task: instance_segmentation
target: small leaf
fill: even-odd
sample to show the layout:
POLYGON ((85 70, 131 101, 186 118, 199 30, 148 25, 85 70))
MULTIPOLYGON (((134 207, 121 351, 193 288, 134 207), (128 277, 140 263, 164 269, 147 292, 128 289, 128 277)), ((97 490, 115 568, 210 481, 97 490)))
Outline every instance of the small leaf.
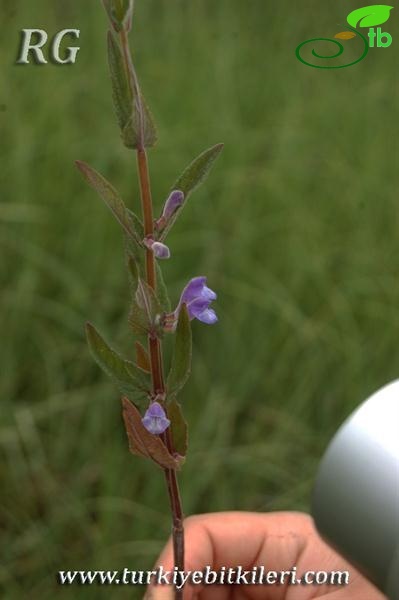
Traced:
POLYGON ((138 283, 138 277, 144 276, 145 272, 145 254, 142 245, 137 242, 137 241, 126 234, 124 236, 124 247, 126 262, 128 269, 129 278, 133 292, 135 293, 138 283))
POLYGON ((161 308, 163 312, 168 313, 171 311, 171 305, 169 297, 167 288, 163 277, 161 268, 157 260, 156 262, 157 286, 157 295, 159 302, 161 308))
POLYGON ((185 384, 190 374, 191 368, 192 344, 191 326, 187 308, 184 303, 180 310, 176 331, 175 344, 171 367, 168 377, 167 383, 168 395, 175 395, 185 384))
POLYGON ((181 190, 184 194, 186 199, 206 178, 215 161, 223 149, 224 144, 218 144, 205 151, 194 160, 185 170, 172 189, 177 190, 181 190))
MULTIPOLYGON (((143 118, 143 143, 144 147, 153 147, 157 141, 157 132, 155 126, 153 117, 141 93, 141 104, 144 117, 143 118)), ((130 117, 122 131, 122 138, 126 147, 136 149, 139 147, 139 137, 138 133, 140 125, 137 110, 135 110, 132 117, 130 117)))
POLYGON ((133 224, 134 230, 136 232, 138 239, 139 237, 140 242, 143 240, 144 236, 144 227, 142 222, 138 216, 132 211, 130 209, 126 208, 128 214, 133 224))
POLYGON ((187 453, 188 439, 187 423, 184 418, 182 412, 181 407, 174 396, 169 403, 167 409, 168 418, 171 420, 171 428, 174 450, 181 456, 185 457, 187 453))
POLYGON ((371 5, 354 10, 348 15, 347 20, 348 24, 353 27, 371 27, 383 24, 390 18, 390 12, 393 7, 388 5, 371 5))
POLYGON ((129 442, 129 448, 132 453, 149 458, 161 467, 168 469, 179 469, 181 461, 171 455, 160 437, 152 434, 147 431, 142 423, 141 415, 137 409, 127 398, 122 398, 123 412, 123 417, 129 442))
POLYGON ((355 33, 352 31, 345 31, 338 33, 333 36, 337 39, 348 40, 353 38, 356 37, 356 33, 355 33))
POLYGON ((144 311, 138 306, 136 301, 134 300, 131 307, 128 318, 128 322, 132 330, 136 335, 141 336, 147 336, 149 332, 150 328, 147 317, 144 311))
POLYGON ((127 258, 127 264, 129 276, 129 280, 131 285, 131 289, 135 291, 137 288, 139 277, 140 275, 138 269, 137 264, 133 257, 128 255, 127 258))
POLYGON ((157 317, 162 313, 162 309, 153 289, 143 279, 139 278, 138 286, 136 293, 136 301, 139 307, 145 312, 149 325, 152 326, 156 325, 157 321, 157 317))
POLYGON ((110 72, 115 112, 121 132, 124 144, 129 148, 136 149, 141 146, 148 147, 154 146, 157 140, 157 133, 153 118, 150 112, 141 92, 138 87, 137 79, 132 64, 128 64, 129 71, 127 72, 122 53, 119 44, 112 33, 108 32, 108 60, 110 72), (143 138, 141 142, 141 125, 140 114, 142 114, 143 138))
POLYGON ((223 149, 224 145, 222 144, 218 144, 205 151, 200 155, 188 166, 172 188, 174 190, 181 190, 184 194, 184 202, 178 207, 159 237, 160 241, 164 241, 168 233, 172 227, 186 203, 188 198, 197 187, 205 181, 214 163, 223 149))
POLYGON ((112 89, 112 94, 115 112, 120 129, 124 130, 132 115, 132 100, 121 50, 117 41, 112 33, 108 31, 108 61, 110 73, 112 89))
POLYGON ((133 9, 133 0, 103 0, 104 6, 113 27, 117 32, 122 31, 125 27, 127 31, 130 29, 130 25, 132 17, 133 9))
POLYGON ((87 323, 86 328, 86 332, 88 344, 95 360, 108 376, 110 376, 117 385, 120 391, 135 400, 140 400, 147 396, 149 392, 151 384, 148 374, 141 370, 133 363, 121 357, 116 351, 111 348, 91 323, 87 323))
POLYGON ((133 330, 138 335, 145 335, 155 330, 159 330, 159 317, 163 311, 153 289, 139 276, 137 288, 129 315, 129 323, 133 330))
POLYGON ((98 193, 109 208, 119 223, 127 234, 134 239, 137 244, 141 243, 140 233, 136 229, 136 223, 139 222, 137 217, 133 218, 131 212, 126 207, 115 188, 99 173, 87 164, 81 161, 76 161, 76 165, 90 186, 98 193))
POLYGON ((136 354, 136 360, 138 367, 139 367, 146 372, 151 373, 151 366, 150 359, 148 353, 142 344, 138 341, 135 342, 136 354))

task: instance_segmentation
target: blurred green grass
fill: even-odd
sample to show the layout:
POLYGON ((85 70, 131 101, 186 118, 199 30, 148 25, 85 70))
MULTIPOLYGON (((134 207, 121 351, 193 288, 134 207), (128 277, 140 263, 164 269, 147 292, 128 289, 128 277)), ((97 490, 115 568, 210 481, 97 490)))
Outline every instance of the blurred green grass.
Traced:
MULTIPOLYGON (((367 394, 398 375, 397 342, 399 326, 399 255, 397 194, 397 112, 394 89, 394 48, 374 52, 354 68, 328 72, 305 67, 294 58, 295 45, 314 35, 334 34, 347 13, 347 3, 328 1, 322 11, 317 0, 308 1, 306 9, 285 1, 271 5, 261 0, 244 3, 237 0, 136 0, 135 56, 144 91, 159 124, 160 143, 150 156, 154 195, 158 208, 179 171, 204 148, 223 140, 226 148, 206 186, 195 194, 170 239, 174 258, 164 268, 174 301, 187 278, 204 273, 218 293, 219 326, 210 328, 194 323, 194 365, 192 378, 183 395, 190 428, 191 451, 181 477, 185 511, 309 509, 310 490, 319 458, 336 427, 367 394)), ((69 597, 100 598, 139 597, 139 590, 112 588, 57 588, 54 574, 60 569, 149 568, 170 532, 163 478, 152 465, 128 455, 117 393, 90 359, 82 330, 88 317, 129 353, 133 343, 126 327, 128 296, 119 228, 73 167, 75 158, 88 161, 116 184, 132 207, 139 206, 133 155, 122 148, 112 111, 105 55, 105 19, 99 2, 36 1, 2 2, 0 118, 2 136, 0 180, 1 372, 0 472, 2 484, 0 508, 1 550, 0 585, 5 599, 69 597), (53 33, 68 26, 81 29, 81 51, 74 67, 17 67, 15 63, 20 29, 40 26, 53 33)))

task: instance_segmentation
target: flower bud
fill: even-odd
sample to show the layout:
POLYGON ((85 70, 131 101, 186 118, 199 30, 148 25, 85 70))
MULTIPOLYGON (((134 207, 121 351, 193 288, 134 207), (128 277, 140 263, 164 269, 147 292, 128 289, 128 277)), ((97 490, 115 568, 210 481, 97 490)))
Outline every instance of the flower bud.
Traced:
POLYGON ((170 251, 168 247, 164 244, 160 242, 154 241, 151 237, 147 237, 144 239, 144 243, 147 248, 153 251, 155 257, 161 259, 170 259, 170 251))
POLYGON ((171 218, 178 208, 183 204, 184 200, 184 193, 179 190, 173 190, 170 194, 164 205, 162 216, 167 222, 171 218))

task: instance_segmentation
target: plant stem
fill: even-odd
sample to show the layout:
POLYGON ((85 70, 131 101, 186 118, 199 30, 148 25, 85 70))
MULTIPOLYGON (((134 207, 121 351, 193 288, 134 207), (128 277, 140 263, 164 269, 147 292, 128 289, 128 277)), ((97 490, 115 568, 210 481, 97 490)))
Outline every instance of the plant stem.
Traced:
MULTIPOLYGON (((183 513, 176 471, 172 469, 164 469, 165 476, 172 514, 172 532, 175 566, 180 571, 184 571, 184 542, 183 513)), ((145 234, 153 235, 153 217, 151 192, 147 158, 145 149, 138 149, 137 156, 145 234)), ((148 337, 153 387, 154 394, 165 394, 165 387, 163 375, 162 354, 161 341, 157 338, 150 335, 148 337)), ((147 282, 155 291, 156 285, 155 259, 152 251, 147 249, 146 256, 146 268, 147 282)), ((173 444, 169 428, 162 437, 170 453, 173 454, 173 444)), ((183 590, 175 589, 175 600, 183 600, 183 590)))
MULTIPOLYGON (((128 82, 139 118, 139 133, 140 143, 137 149, 137 164, 140 188, 140 193, 145 235, 152 237, 154 233, 153 207, 148 162, 144 142, 144 130, 142 104, 140 90, 129 48, 127 33, 123 30, 120 35, 122 50, 128 82)), ((170 502, 172 517, 172 531, 174 558, 174 564, 180 572, 184 570, 184 530, 183 523, 184 517, 176 471, 172 469, 164 469, 165 478, 170 502)), ((162 346, 158 338, 149 334, 148 341, 151 369, 153 392, 155 396, 160 394, 164 396, 166 391, 163 373, 162 346)), ((154 254, 150 249, 146 249, 146 278, 148 285, 156 291, 156 271, 154 254)), ((172 456, 174 451, 170 428, 163 434, 162 438, 172 456)), ((175 589, 175 600, 183 600, 183 589, 175 589)))

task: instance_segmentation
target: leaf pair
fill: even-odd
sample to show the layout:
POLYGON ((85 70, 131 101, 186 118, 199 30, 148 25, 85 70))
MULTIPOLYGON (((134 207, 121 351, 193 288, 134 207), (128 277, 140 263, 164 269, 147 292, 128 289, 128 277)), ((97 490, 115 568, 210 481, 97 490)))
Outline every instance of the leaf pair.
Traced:
POLYGON ((89 347, 95 360, 104 371, 116 384, 121 393, 122 393, 138 403, 149 397, 151 382, 149 374, 132 362, 121 357, 116 351, 112 349, 92 324, 88 323, 86 326, 86 334, 89 347))

